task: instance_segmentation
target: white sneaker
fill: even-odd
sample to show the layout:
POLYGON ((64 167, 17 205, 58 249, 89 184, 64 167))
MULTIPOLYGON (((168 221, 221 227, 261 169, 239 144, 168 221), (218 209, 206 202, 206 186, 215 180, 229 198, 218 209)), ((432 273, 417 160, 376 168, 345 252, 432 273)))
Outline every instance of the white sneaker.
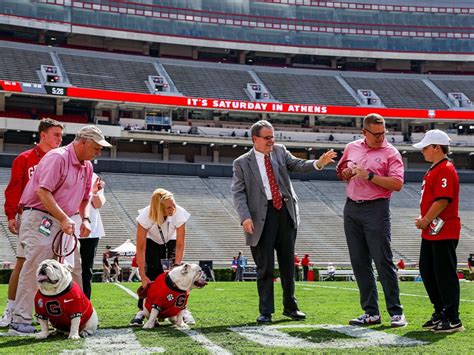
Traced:
POLYGON ((361 326, 372 325, 381 324, 381 316, 379 315, 374 315, 364 314, 356 318, 350 320, 348 324, 356 326, 361 326))
POLYGON ((183 312, 183 320, 186 324, 190 325, 194 325, 196 324, 195 320, 192 315, 190 311, 187 309, 186 308, 183 312))
POLYGON ((7 307, 4 311, 2 317, 0 321, 0 328, 8 328, 12 320, 13 314, 12 310, 11 309, 7 307))
POLYGON ((407 325, 408 324, 404 315, 403 314, 401 315, 395 315, 391 317, 391 327, 395 328, 396 327, 403 327, 407 325))
POLYGON ((36 328, 30 324, 26 323, 17 323, 11 322, 10 327, 9 325, 9 330, 6 334, 13 336, 34 336, 35 332, 36 332, 36 328))

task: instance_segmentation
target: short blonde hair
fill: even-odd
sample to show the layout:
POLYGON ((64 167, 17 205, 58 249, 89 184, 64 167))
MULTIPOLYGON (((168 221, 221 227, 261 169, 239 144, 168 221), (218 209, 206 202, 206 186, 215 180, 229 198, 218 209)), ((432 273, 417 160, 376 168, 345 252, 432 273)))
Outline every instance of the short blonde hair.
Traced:
POLYGON ((153 222, 159 225, 163 224, 165 220, 164 202, 165 201, 174 199, 172 193, 162 188, 157 188, 153 193, 151 197, 149 217, 153 222))

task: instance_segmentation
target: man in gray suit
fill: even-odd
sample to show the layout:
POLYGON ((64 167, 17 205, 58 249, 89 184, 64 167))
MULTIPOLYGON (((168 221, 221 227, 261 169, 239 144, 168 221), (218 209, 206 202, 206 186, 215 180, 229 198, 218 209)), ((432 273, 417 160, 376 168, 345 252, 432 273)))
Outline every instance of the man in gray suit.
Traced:
POLYGON ((276 250, 279 265, 283 295, 284 315, 296 320, 306 318, 305 314, 298 309, 297 301, 294 295, 294 251, 297 229, 299 222, 298 200, 289 177, 289 172, 310 172, 321 169, 326 165, 333 162, 337 155, 332 149, 325 153, 316 161, 299 159, 286 150, 285 145, 275 144, 274 129, 268 121, 262 120, 255 123, 251 128, 251 135, 254 146, 249 152, 244 154, 235 160, 233 164, 233 175, 232 190, 235 207, 240 219, 246 239, 246 243, 250 246, 253 258, 257 267, 257 284, 259 296, 259 316, 256 322, 263 323, 271 323, 274 310, 274 250, 276 250))

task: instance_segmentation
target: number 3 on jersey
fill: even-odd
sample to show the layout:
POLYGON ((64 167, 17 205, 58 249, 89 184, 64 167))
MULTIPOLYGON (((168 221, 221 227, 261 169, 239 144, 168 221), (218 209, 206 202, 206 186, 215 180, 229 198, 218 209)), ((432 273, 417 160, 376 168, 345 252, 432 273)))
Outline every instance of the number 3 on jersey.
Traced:
POLYGON ((447 186, 447 180, 446 178, 442 178, 441 181, 441 187, 446 188, 447 186))

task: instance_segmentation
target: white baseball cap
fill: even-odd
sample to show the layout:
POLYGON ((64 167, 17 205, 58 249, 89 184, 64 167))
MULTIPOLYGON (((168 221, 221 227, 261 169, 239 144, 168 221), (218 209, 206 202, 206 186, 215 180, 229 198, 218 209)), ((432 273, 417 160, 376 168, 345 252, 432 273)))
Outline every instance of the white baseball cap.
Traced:
POLYGON ((426 132, 425 136, 423 138, 419 143, 413 144, 413 147, 420 149, 424 148, 430 145, 440 145, 449 146, 451 140, 448 135, 444 132, 438 129, 433 129, 435 130, 430 130, 426 132))

